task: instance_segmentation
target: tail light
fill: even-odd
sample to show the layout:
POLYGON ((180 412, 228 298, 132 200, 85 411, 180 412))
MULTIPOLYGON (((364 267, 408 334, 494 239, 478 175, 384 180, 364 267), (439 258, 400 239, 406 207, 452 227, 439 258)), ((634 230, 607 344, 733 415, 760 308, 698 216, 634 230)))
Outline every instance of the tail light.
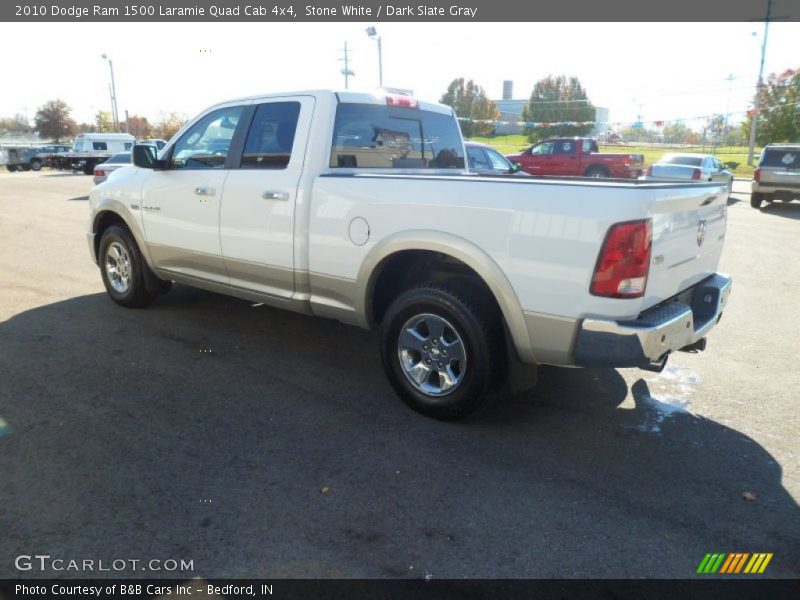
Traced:
POLYGON ((756 182, 760 182, 761 173, 761 169, 760 168, 756 168, 754 172, 754 181, 756 182))
POLYGON ((653 172, 652 166, 649 166, 647 170, 647 174, 648 176, 652 176, 653 172))
POLYGON ((590 291, 592 295, 616 298, 638 298, 644 295, 649 271, 652 231, 652 224, 650 219, 615 224, 609 229, 599 255, 592 279, 590 291))
POLYGON ((692 180, 700 180, 702 175, 702 173, 701 169, 697 168, 696 167, 693 171, 692 176, 692 180))
POLYGON ((419 106, 417 100, 408 96, 399 94, 386 95, 386 101, 388 106, 392 106, 410 108, 418 108, 419 106))
POLYGON ((104 171, 100 169, 95 169, 94 172, 94 176, 102 176, 104 175, 104 171))

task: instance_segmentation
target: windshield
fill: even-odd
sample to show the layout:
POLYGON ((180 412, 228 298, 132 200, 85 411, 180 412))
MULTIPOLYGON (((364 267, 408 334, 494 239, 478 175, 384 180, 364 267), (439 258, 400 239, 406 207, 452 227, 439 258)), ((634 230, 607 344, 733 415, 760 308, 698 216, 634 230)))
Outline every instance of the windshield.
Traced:
POLYGON ((800 149, 764 149, 759 165, 760 167, 775 167, 791 169, 796 169, 800 168, 800 149))
POLYGON ((697 167, 701 166, 703 161, 702 157, 685 156, 673 155, 668 155, 658 162, 665 164, 673 164, 680 165, 693 166, 697 167))

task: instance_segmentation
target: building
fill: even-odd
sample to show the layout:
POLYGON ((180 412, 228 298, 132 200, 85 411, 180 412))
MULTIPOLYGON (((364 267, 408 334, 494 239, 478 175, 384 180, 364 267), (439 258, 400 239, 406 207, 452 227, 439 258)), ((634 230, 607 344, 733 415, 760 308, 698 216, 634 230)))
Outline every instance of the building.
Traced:
MULTIPOLYGON (((507 80, 503 82, 503 98, 498 100, 494 100, 500 114, 499 121, 514 122, 522 121, 522 112, 529 99, 513 99, 513 81, 507 80)), ((604 107, 596 107, 596 119, 597 123, 589 135, 600 135, 608 133, 609 109, 604 107)), ((495 135, 508 135, 521 134, 523 129, 522 125, 498 123, 495 128, 495 135)))

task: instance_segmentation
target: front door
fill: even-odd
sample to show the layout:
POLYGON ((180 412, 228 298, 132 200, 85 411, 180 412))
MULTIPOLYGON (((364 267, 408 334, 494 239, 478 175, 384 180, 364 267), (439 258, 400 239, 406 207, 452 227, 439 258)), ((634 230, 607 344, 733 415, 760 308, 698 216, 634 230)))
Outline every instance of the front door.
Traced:
POLYGON ((222 258, 219 235, 220 204, 224 185, 230 171, 229 152, 234 135, 241 124, 246 105, 241 103, 213 110, 203 115, 185 132, 169 151, 167 169, 151 172, 143 187, 141 206, 146 240, 150 254, 157 268, 169 272, 227 283, 228 277, 222 258))
POLYGON ((220 216, 220 236, 222 253, 231 284, 281 297, 290 297, 294 291, 294 232, 295 210, 314 104, 313 96, 278 97, 264 102, 256 101, 255 111, 244 145, 240 162, 230 172, 226 181, 220 216))

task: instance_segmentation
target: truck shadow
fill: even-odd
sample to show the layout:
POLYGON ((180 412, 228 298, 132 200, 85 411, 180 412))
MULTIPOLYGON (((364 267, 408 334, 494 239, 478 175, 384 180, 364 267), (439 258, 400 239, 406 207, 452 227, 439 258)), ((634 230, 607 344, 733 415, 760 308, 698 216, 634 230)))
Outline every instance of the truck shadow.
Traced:
POLYGON ((796 220, 800 219, 800 203, 795 202, 789 203, 774 202, 765 205, 760 209, 763 213, 796 220))
MULTIPOLYGON (((400 404, 384 379, 373 333, 179 286, 145 310, 124 310, 98 293, 32 309, 0 323, 0 361, 5 371, 0 389, 0 525, 0 556, 18 556, 35 548, 63 558, 90 556, 194 559, 196 577, 246 577, 417 577, 431 571, 436 577, 691 577, 706 551, 775 552, 770 574, 797 577, 799 505, 781 485, 782 468, 766 449, 742 433, 702 416, 680 411, 663 418, 644 377, 629 388, 617 370, 542 369, 535 399, 521 397, 462 423, 446 424, 423 418, 400 404)), ((41 577, 41 572, 16 573, 9 559, 0 565, 0 577, 41 577)), ((112 575, 143 576, 134 570, 112 575)))

